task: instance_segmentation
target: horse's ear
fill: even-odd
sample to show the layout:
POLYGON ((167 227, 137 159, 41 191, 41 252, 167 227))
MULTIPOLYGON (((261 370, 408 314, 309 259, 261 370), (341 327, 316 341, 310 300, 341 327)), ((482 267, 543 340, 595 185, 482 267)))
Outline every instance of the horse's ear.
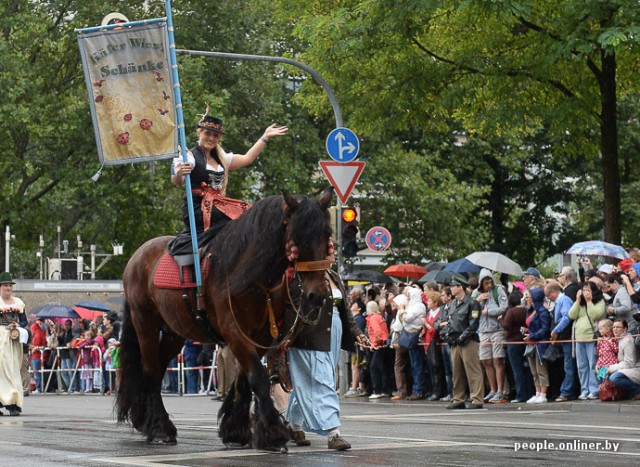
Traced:
POLYGON ((331 204, 333 192, 334 190, 332 186, 328 186, 330 187, 325 188, 321 194, 320 199, 320 205, 323 210, 328 209, 328 208, 331 204))
POLYGON ((297 207, 298 207, 299 203, 298 201, 285 190, 283 190, 282 193, 285 203, 286 207, 288 207, 290 213, 294 212, 297 207))

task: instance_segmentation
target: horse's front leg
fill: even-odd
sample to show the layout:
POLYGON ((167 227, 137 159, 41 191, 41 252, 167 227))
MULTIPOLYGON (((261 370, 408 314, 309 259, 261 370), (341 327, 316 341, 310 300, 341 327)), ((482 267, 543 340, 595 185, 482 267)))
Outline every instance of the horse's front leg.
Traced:
POLYGON ((238 374, 225 399, 218 413, 219 427, 218 433, 224 445, 228 447, 241 447, 250 444, 252 436, 251 432, 250 421, 251 389, 246 374, 241 370, 238 374))
POLYGON ((252 362, 250 374, 248 376, 251 388, 256 397, 256 412, 254 422, 254 427, 253 442, 254 448, 268 451, 287 452, 286 445, 290 437, 283 419, 275 407, 270 394, 270 385, 268 376, 263 366, 257 357, 252 362))

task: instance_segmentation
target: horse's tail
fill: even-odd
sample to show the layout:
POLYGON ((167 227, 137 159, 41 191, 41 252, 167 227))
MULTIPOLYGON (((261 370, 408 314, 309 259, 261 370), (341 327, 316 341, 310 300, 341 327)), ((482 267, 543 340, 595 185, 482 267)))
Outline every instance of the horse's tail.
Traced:
POLYGON ((142 400, 147 392, 143 388, 145 379, 141 377, 143 371, 141 350, 137 335, 131 319, 131 312, 129 303, 125 301, 120 344, 120 379, 117 390, 117 397, 116 401, 118 422, 131 422, 134 428, 140 430, 144 424, 145 416, 144 412, 146 405, 142 400))

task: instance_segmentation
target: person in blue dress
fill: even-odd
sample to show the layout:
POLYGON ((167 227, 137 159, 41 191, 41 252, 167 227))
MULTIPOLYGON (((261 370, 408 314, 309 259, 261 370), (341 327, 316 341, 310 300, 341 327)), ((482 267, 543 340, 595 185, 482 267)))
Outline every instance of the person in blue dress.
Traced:
MULTIPOLYGON (((293 388, 289 401, 286 417, 289 422, 292 439, 299 446, 308 446, 311 442, 305 438, 305 431, 328 436, 328 449, 345 450, 352 447, 340 434, 340 409, 339 400, 336 390, 336 371, 340 349, 354 351, 356 342, 366 345, 366 338, 354 322, 352 314, 345 305, 346 292, 342 286, 338 274, 328 269, 326 277, 331 290, 331 298, 321 309, 309 313, 309 323, 303 326, 288 352, 289 371, 293 388)), ((293 289, 292 296, 298 296, 293 289)), ((291 287, 300 286, 299 282, 291 287)))

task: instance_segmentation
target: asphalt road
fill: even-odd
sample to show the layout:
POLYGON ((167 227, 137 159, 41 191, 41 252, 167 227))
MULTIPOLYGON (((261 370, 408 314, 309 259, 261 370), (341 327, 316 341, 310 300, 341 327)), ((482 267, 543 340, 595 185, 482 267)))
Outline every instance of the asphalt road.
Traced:
POLYGON ((351 467, 447 465, 451 466, 574 465, 640 465, 640 402, 604 403, 596 401, 553 403, 536 406, 504 404, 480 410, 448 411, 443 403, 414 402, 398 403, 386 400, 342 399, 342 434, 354 447, 346 452, 328 451, 325 437, 310 435, 311 447, 290 446, 288 454, 263 453, 250 449, 226 450, 217 436, 216 414, 220 404, 204 396, 165 396, 165 404, 178 429, 178 444, 174 446, 150 446, 128 427, 119 425, 114 420, 113 397, 94 395, 33 395, 25 400, 24 414, 19 417, 0 416, 0 465, 5 466, 169 466, 347 466, 351 467), (530 446, 535 450, 515 450, 516 445, 531 442, 540 444, 530 446), (601 443, 600 451, 592 443, 601 443))

